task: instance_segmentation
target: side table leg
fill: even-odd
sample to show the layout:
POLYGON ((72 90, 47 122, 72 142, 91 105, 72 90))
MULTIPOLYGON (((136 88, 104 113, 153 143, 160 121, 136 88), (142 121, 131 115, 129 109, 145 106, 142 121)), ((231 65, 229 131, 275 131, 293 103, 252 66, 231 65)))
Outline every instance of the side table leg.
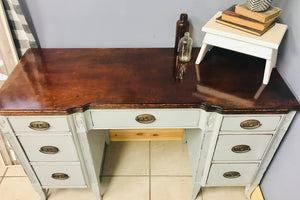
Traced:
POLYGON ((195 63, 198 64, 202 61, 204 57, 208 50, 209 51, 212 47, 212 46, 206 43, 203 43, 202 45, 199 53, 195 63))
POLYGON ((274 60, 266 60, 265 69, 264 71, 263 84, 266 84, 264 85, 268 84, 271 74, 272 70, 275 66, 275 64, 274 60))

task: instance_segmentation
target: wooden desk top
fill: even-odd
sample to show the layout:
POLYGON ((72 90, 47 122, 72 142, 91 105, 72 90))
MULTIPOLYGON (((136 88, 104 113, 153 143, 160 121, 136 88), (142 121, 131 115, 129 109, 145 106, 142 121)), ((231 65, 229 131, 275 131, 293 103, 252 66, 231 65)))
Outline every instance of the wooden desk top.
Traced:
POLYGON ((186 71, 182 82, 176 81, 174 77, 175 57, 171 48, 157 48, 155 49, 31 49, 27 51, 13 72, 0 90, 0 115, 64 115, 91 109, 108 109, 115 108, 119 109, 142 108, 200 108, 210 111, 215 111, 226 114, 235 113, 285 113, 292 110, 299 110, 300 106, 295 98, 276 70, 273 70, 270 82, 264 89, 261 85, 265 60, 222 49, 214 48, 204 59, 200 65, 200 82, 197 78, 194 62, 199 49, 193 49, 193 60, 186 65, 186 71), (259 88, 263 90, 259 96, 259 88))

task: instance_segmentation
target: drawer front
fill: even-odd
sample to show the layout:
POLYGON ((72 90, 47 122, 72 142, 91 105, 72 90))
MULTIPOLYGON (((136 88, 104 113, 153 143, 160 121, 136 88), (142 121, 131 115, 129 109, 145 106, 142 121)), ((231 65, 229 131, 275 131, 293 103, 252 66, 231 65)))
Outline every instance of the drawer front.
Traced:
POLYGON ((258 169, 259 164, 258 163, 256 164, 213 164, 211 167, 208 178, 207 183, 208 186, 246 186, 246 185, 251 183, 258 169))
POLYGON ((47 117, 41 116, 31 116, 23 117, 17 116, 13 116, 8 118, 16 134, 18 134, 18 132, 34 132, 38 133, 53 132, 66 132, 70 131, 70 130, 66 116, 54 116, 56 117, 48 116, 47 117))
POLYGON ((240 161, 251 161, 261 160, 265 152, 272 137, 272 135, 220 135, 216 146, 215 153, 213 159, 216 161, 226 161, 224 160, 233 161, 237 160, 240 161))
POLYGON ((281 118, 281 116, 280 115, 266 116, 248 115, 250 116, 225 116, 222 123, 221 127, 221 131, 237 131, 241 132, 246 131, 255 131, 253 132, 260 131, 272 131, 276 130, 277 127, 281 118))
POLYGON ((66 135, 67 136, 61 135, 51 135, 47 136, 43 135, 44 136, 19 136, 18 138, 27 156, 30 161, 78 161, 78 158, 75 146, 73 142, 72 136, 66 135))
POLYGON ((122 110, 117 110, 113 109, 111 110, 92 110, 91 115, 94 126, 94 128, 98 129, 105 128, 120 129, 127 128, 125 129, 134 128, 187 128, 198 127, 199 120, 200 116, 200 110, 171 110, 173 109, 165 110, 144 109, 122 110))
POLYGON ((33 165, 33 168, 35 171, 39 180, 40 180, 42 186, 45 187, 84 187, 86 186, 81 168, 79 164, 77 165, 48 165, 44 166, 38 165, 33 165))

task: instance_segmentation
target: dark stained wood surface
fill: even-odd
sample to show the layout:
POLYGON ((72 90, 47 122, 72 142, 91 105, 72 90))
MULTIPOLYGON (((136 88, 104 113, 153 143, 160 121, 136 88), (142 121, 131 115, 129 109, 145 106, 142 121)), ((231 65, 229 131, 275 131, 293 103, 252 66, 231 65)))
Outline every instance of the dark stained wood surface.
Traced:
POLYGON ((207 54, 205 58, 199 66, 200 70, 200 82, 197 78, 194 62, 199 50, 194 48, 192 61, 187 64, 185 73, 182 81, 176 81, 174 77, 175 61, 173 49, 167 48, 149 49, 31 49, 27 51, 9 78, 0 90, 0 115, 64 115, 91 109, 124 108, 128 109, 135 108, 202 108, 208 111, 215 111, 226 114, 235 113, 285 113, 292 110, 299 110, 299 104, 276 70, 273 70, 270 82, 265 88, 261 86, 265 60, 221 49, 215 48, 207 54), (258 95, 259 88, 263 89, 260 95, 258 95))

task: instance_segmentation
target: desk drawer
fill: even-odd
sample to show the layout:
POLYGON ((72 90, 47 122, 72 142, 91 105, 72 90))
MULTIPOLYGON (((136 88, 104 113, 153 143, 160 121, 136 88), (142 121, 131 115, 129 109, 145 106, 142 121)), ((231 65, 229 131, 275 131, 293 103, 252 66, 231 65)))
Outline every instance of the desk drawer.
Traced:
POLYGON ((19 136, 18 138, 28 158, 31 162, 34 161, 78 161, 78 158, 75 146, 73 142, 73 137, 69 135, 63 136, 65 135, 50 135, 44 136, 37 135, 39 136, 19 136))
POLYGON ((252 164, 213 164, 211 167, 208 178, 207 183, 208 186, 245 186, 251 183, 258 169, 259 164, 252 164))
POLYGON ((91 110, 91 117, 93 122, 94 128, 101 129, 105 129, 112 128, 110 129, 148 128, 189 128, 198 127, 200 116, 200 110, 189 110, 181 109, 183 110, 175 109, 177 110, 167 109, 163 110, 147 109, 138 109, 126 110, 113 109, 109 110, 91 110))
POLYGON ((272 137, 272 135, 220 135, 218 139, 214 156, 213 160, 218 161, 237 161, 235 160, 242 161, 251 161, 261 160, 272 137))
POLYGON ((246 116, 225 116, 222 123, 221 127, 221 131, 237 131, 241 132, 250 131, 260 132, 265 131, 275 131, 278 125, 281 118, 281 115, 262 116, 256 115, 250 115, 246 116))
POLYGON ((35 171, 39 180, 40 180, 42 186, 45 187, 52 188, 56 187, 60 188, 64 187, 68 188, 69 187, 86 187, 86 186, 81 168, 78 162, 77 164, 63 165, 33 165, 33 168, 35 171))
POLYGON ((16 134, 18 134, 18 132, 34 132, 38 133, 55 132, 69 132, 70 130, 66 116, 25 116, 27 117, 21 116, 13 116, 8 118, 16 134))

